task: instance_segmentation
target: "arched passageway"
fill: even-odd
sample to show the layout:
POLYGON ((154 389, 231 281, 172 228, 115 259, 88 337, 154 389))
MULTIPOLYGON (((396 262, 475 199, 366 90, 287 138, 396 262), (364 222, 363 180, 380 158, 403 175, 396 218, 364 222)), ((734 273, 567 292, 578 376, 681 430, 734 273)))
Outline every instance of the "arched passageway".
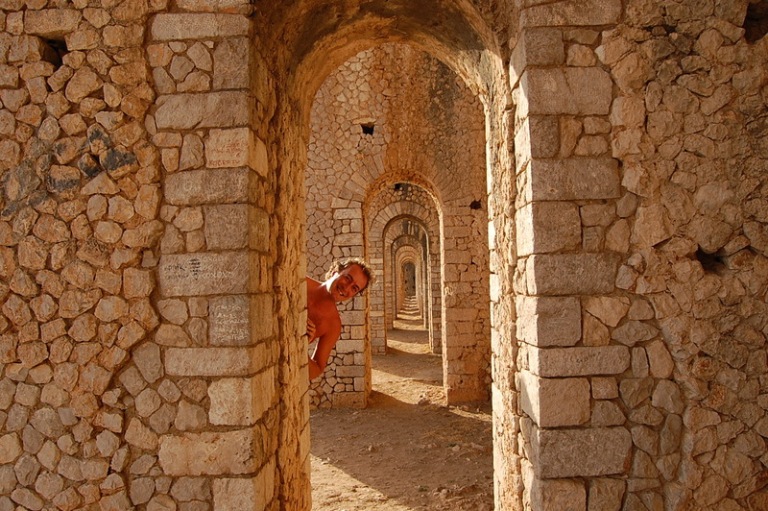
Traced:
MULTIPOLYGON (((450 399, 464 399, 489 385, 475 368, 489 365, 478 332, 490 330, 496 509, 766 509, 764 466, 768 454, 766 256, 766 66, 768 51, 761 1, 581 0, 534 1, 442 0, 152 1, 74 2, 6 0, 0 16, 0 508, 188 508, 309 511, 309 442, 304 278, 340 255, 365 254, 386 274, 383 252, 371 249, 385 237, 387 190, 400 183, 421 188, 434 199, 437 229, 421 215, 431 254, 440 254, 439 293, 432 295, 432 330, 436 332, 437 296, 450 399), (420 77, 430 125, 387 140, 386 126, 420 119, 405 103, 386 125, 369 108, 384 105, 392 87, 355 104, 359 114, 332 132, 350 158, 328 190, 306 187, 313 158, 312 107, 326 80, 342 72, 388 75, 373 65, 382 52, 401 59, 407 74, 420 77), (308 222, 311 204, 333 209, 329 224, 308 222), (320 257, 310 257, 309 239, 333 239, 320 257), (479 232, 488 233, 486 248, 468 251, 479 232), (424 142, 433 126, 448 126, 437 140, 424 142), (481 129, 449 123, 480 118, 481 129), (490 317, 479 316, 481 299, 490 303, 490 317), (374 158, 377 149, 407 148, 374 158), (462 104, 481 113, 462 117, 462 104), (331 232, 315 238, 315 225, 331 232)), ((367 392, 367 350, 387 323, 387 291, 375 288, 345 311, 344 357, 364 353, 338 384, 353 405, 367 392)), ((344 93, 331 90, 325 101, 344 101, 344 93)))

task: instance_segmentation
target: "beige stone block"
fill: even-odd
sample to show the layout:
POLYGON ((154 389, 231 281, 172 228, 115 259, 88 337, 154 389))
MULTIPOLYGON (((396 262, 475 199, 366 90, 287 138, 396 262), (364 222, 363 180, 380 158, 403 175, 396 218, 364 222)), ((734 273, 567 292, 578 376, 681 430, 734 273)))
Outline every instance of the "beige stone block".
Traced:
POLYGON ((150 22, 150 34, 152 39, 160 41, 198 39, 225 38, 248 35, 250 23, 247 17, 233 14, 191 13, 179 13, 177 14, 159 14, 150 22))
POLYGON ((152 451, 157 449, 158 441, 158 436, 153 432, 138 419, 136 418, 132 418, 129 423, 125 433, 126 442, 136 447, 147 450, 152 451))
POLYGON ((531 256, 526 260, 526 270, 528 292, 533 295, 572 295, 607 294, 613 291, 619 263, 619 255, 610 253, 584 253, 580 254, 539 254, 531 256))
POLYGON ((248 169, 242 168, 237 169, 215 170, 196 170, 177 173, 167 176, 165 187, 165 197, 168 203, 178 206, 244 202, 248 200, 248 169))
POLYGON ((519 209, 516 214, 518 255, 523 256, 535 253, 543 253, 556 252, 564 250, 574 250, 580 248, 582 239, 581 224, 578 205, 570 202, 533 202, 519 209))
POLYGON ((206 245, 209 250, 230 250, 248 247, 249 232, 255 227, 249 225, 249 207, 244 204, 224 204, 226 205, 205 206, 204 211, 205 223, 204 228, 206 245))
POLYGON ((563 159, 534 159, 529 167, 523 191, 526 202, 551 201, 592 200, 618 198, 621 194, 620 180, 616 159, 604 157, 574 157, 563 159))
POLYGON ((337 342, 335 346, 336 352, 340 354, 351 353, 356 353, 363 352, 364 350, 365 341, 361 339, 342 339, 337 342))
POLYGON ((22 453, 22 447, 17 434, 13 433, 10 433, 0 437, 0 463, 5 464, 13 463, 22 453))
POLYGON ((629 348, 622 346, 602 346, 596 347, 544 348, 530 347, 528 351, 529 355, 529 368, 532 373, 544 377, 564 377, 619 374, 625 371, 630 365, 630 353, 629 348))
POLYGON ((129 298, 141 298, 150 296, 154 288, 154 281, 153 272, 148 270, 141 270, 137 268, 128 268, 124 271, 123 278, 124 297, 129 298))
POLYGON ((616 327, 630 309, 630 302, 628 298, 624 297, 588 297, 583 300, 583 309, 601 321, 604 324, 610 327, 616 327))
POLYGON ((168 254, 161 256, 158 272, 158 286, 163 297, 184 296, 201 296, 219 294, 241 294, 248 291, 249 283, 252 278, 248 252, 239 252, 180 254, 168 254))
POLYGON ((537 346, 573 346, 581 339, 581 307, 578 299, 571 297, 538 297, 520 296, 516 301, 518 320, 516 324, 518 337, 527 343, 537 346))
POLYGON ((209 422, 214 425, 249 426, 254 424, 261 419, 265 411, 271 407, 274 403, 276 391, 275 383, 276 379, 275 368, 272 367, 251 378, 227 378, 214 381, 208 386, 208 393, 210 400, 209 422))
POLYGON ((249 300, 246 295, 240 296, 231 296, 212 298, 209 303, 209 341, 211 345, 220 346, 241 346, 250 344, 251 340, 250 331, 251 324, 249 300))
POLYGON ((527 371, 520 371, 520 400, 523 410, 541 427, 551 427, 574 426, 586 423, 590 420, 590 386, 588 380, 584 378, 551 379, 538 377, 527 371))
POLYGON ((531 439, 531 457, 538 474, 543 478, 556 478, 589 477, 619 474, 625 474, 629 466, 632 443, 631 435, 624 427, 609 428, 561 429, 554 430, 536 428, 531 439))
POLYGON ((26 33, 40 36, 44 38, 59 40, 65 36, 76 30, 81 19, 82 15, 80 11, 73 9, 49 9, 35 10, 29 9, 24 12, 24 29, 26 33))
POLYGON ((206 348, 170 348, 166 351, 165 360, 165 369, 168 374, 176 376, 247 376, 262 366, 267 358, 265 346, 262 344, 252 348, 234 348, 228 347, 206 348))
POLYGON ((564 67, 562 68, 528 68, 522 76, 521 84, 526 95, 529 115, 609 115, 612 101, 613 81, 608 73, 596 67, 564 67))
POLYGON ((618 479, 609 479, 594 479, 590 481, 589 494, 589 504, 588 511, 609 511, 614 510, 618 511, 621 507, 622 500, 625 490, 625 482, 618 479))
POLYGON ((335 235, 332 241, 332 245, 335 247, 362 246, 363 242, 363 237, 362 233, 343 233, 335 235))
POLYGON ((222 168, 248 166, 255 167, 255 164, 251 160, 251 156, 255 143, 254 136, 251 130, 245 126, 241 128, 227 129, 214 129, 209 132, 209 136, 205 142, 205 153, 206 163, 209 168, 222 168))
POLYGON ((254 437, 256 430, 250 428, 245 430, 178 435, 166 435, 161 437, 159 443, 158 461, 165 474, 171 476, 234 475, 254 473, 263 463, 264 457, 261 438, 254 437))
POLYGON ((180 129, 213 128, 237 126, 243 126, 248 124, 248 115, 252 101, 245 92, 233 91, 222 91, 202 94, 179 94, 160 96, 157 101, 158 109, 155 115, 155 119, 158 129, 180 129))
POLYGON ((348 377, 352 378, 365 376, 365 367, 361 366, 338 366, 336 369, 336 375, 341 378, 348 377))
POLYGON ((583 0, 581 1, 572 1, 550 4, 534 5, 523 10, 521 14, 521 26, 527 27, 540 26, 566 26, 589 25, 606 25, 618 23, 623 10, 620 0, 583 0))
POLYGON ((257 511, 265 510, 274 497, 274 493, 276 473, 276 463, 272 458, 259 472, 254 478, 223 479, 214 479, 213 484, 214 511, 239 511, 246 509, 257 511))
POLYGON ((530 492, 531 503, 532 509, 543 511, 584 511, 586 507, 587 497, 587 493, 583 482, 572 480, 548 480, 534 479, 530 492))

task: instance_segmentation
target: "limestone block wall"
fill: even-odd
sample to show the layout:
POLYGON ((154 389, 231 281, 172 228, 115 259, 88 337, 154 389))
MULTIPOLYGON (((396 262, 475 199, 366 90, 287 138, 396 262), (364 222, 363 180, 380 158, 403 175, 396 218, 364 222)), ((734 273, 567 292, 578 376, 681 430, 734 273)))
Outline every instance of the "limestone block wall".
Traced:
POLYGON ((273 164, 252 112, 270 107, 270 97, 252 83, 249 5, 233 1, 226 14, 213 13, 210 4, 180 2, 170 14, 167 3, 128 1, 93 5, 10 1, 0 4, 0 182, 0 303, 0 509, 214 509, 278 509, 280 500, 291 502, 294 509, 309 509, 306 463, 306 403, 290 392, 291 378, 280 365, 285 349, 277 342, 278 326, 272 269, 280 253, 269 219, 275 214, 273 164), (291 496, 280 496, 281 479, 298 483, 291 496), (280 446, 290 446, 293 459, 278 456, 280 446), (280 435, 288 420, 297 436, 280 435), (289 419, 279 411, 280 401, 295 414, 289 419))
MULTIPOLYGON (((332 258, 350 254, 364 254, 383 278, 368 291, 367 338, 354 338, 359 354, 384 346, 387 302, 383 281, 391 279, 384 242, 385 226, 399 214, 409 214, 431 227, 430 248, 433 302, 440 296, 440 315, 433 311, 433 322, 440 321, 440 333, 449 329, 456 349, 448 355, 446 388, 452 400, 481 399, 489 394, 490 330, 487 296, 487 249, 469 251, 469 247, 487 247, 485 208, 484 132, 482 112, 476 98, 440 63, 404 46, 384 45, 358 54, 326 79, 314 100, 307 175, 307 235, 309 268, 325 266, 332 258), (450 289, 451 309, 445 307, 441 289, 450 289), (417 194, 397 207, 407 189, 417 194), (425 214, 409 212, 413 208, 421 208, 425 214), (336 190, 333 199, 327 195, 330 189, 336 190), (446 324, 446 313, 453 316, 446 324)), ((359 377, 366 377, 370 363, 369 356, 346 358, 364 367, 352 370, 359 377)), ((324 399, 316 397, 332 391, 330 383, 313 385, 313 404, 321 405, 324 399)), ((368 387, 360 384, 344 383, 358 392, 368 387)), ((335 365, 328 370, 339 372, 335 365)))
POLYGON ((567 20, 547 5, 527 10, 513 59, 512 81, 516 88, 517 248, 520 255, 517 305, 521 368, 518 378, 525 498, 534 510, 569 505, 579 509, 756 509, 764 506, 765 414, 762 397, 766 370, 765 261, 761 210, 766 152, 761 136, 766 112, 765 39, 750 43, 743 37, 748 2, 655 4, 614 2, 567 20), (571 92, 566 95, 545 94, 550 87, 571 92))

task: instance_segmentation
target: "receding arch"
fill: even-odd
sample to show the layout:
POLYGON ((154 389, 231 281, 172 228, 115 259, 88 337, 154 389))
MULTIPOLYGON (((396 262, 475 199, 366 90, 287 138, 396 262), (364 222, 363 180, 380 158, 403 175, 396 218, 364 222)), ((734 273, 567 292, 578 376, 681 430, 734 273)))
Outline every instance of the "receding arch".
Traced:
MULTIPOLYGON (((314 95, 322 82, 334 69, 359 52, 383 43, 406 43, 439 59, 463 79, 470 89, 484 103, 479 109, 481 142, 466 144, 478 148, 489 157, 476 173, 491 176, 510 168, 511 157, 508 149, 509 85, 503 63, 509 60, 503 54, 508 50, 496 44, 496 34, 507 28, 490 29, 492 19, 496 19, 505 6, 495 6, 482 13, 468 2, 452 3, 437 1, 421 6, 422 14, 418 17, 403 1, 391 4, 403 10, 389 13, 397 22, 386 23, 388 11, 360 13, 335 18, 331 16, 318 18, 306 6, 309 2, 293 3, 289 6, 258 4, 254 15, 257 26, 270 27, 268 34, 280 34, 253 39, 260 56, 254 64, 254 88, 262 95, 276 100, 255 107, 264 110, 263 123, 255 128, 256 133, 264 139, 275 168, 273 186, 279 193, 275 195, 275 224, 288 227, 277 232, 277 247, 275 281, 278 291, 275 307, 287 315, 280 328, 282 337, 300 336, 302 325, 298 311, 293 311, 297 296, 288 290, 299 286, 298 279, 308 261, 302 252, 304 238, 291 238, 292 226, 304 226, 303 182, 310 136, 310 112, 314 95), (463 32, 466 28, 475 35, 454 39, 449 34, 463 32), (273 79, 287 75, 289 79, 276 82, 280 85, 272 93, 273 79), (444 11, 455 23, 440 22, 444 11), (308 30, 304 25, 316 25, 308 30), (486 131, 491 137, 485 140, 486 131)), ((284 419, 285 423, 304 424, 299 403, 290 401, 300 394, 302 383, 291 379, 286 361, 286 377, 281 381, 283 408, 289 412, 284 419)), ((295 464, 289 453, 278 459, 278 468, 286 485, 301 478, 302 467, 295 464)), ((458 211, 479 199, 486 206, 486 201, 474 195, 444 202, 451 211, 458 211)), ((487 232, 488 210, 484 207, 473 221, 487 232)), ((503 226, 514 220, 499 217, 496 224, 507 237, 511 231, 503 226)), ((435 193, 440 195, 443 183, 437 183, 435 193)), ((515 266, 504 264, 502 270, 515 266)))

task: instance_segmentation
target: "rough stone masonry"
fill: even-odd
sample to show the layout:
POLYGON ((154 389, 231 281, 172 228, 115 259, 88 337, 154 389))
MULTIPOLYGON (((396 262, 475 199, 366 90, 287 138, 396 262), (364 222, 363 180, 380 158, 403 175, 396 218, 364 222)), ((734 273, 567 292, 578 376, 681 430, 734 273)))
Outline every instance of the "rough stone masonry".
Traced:
POLYGON ((398 300, 395 278, 407 261, 419 269, 418 291, 435 351, 443 357, 445 402, 491 399, 493 410, 495 509, 605 511, 768 510, 768 374, 766 294, 768 287, 768 75, 767 8, 765 0, 422 0, 250 2, 241 0, 0 0, 0 510, 310 511, 309 406, 364 406, 370 389, 371 352, 386 352, 386 333, 398 300), (347 325, 324 381, 307 385, 304 276, 320 276, 333 258, 364 255, 380 274, 376 284, 342 313, 347 325))

